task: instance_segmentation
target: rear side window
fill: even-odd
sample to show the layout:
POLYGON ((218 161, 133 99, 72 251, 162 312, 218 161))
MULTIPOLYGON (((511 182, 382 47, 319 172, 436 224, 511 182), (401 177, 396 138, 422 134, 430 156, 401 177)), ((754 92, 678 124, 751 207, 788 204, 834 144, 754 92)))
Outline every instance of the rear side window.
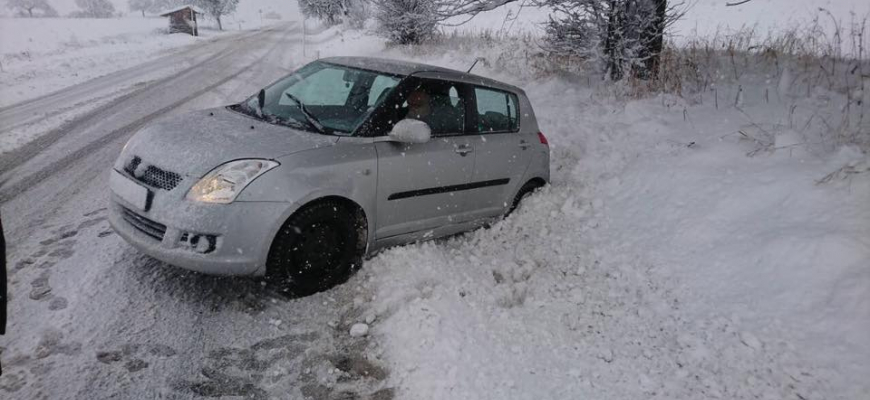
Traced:
POLYGON ((477 87, 475 90, 477 113, 477 133, 514 132, 518 130, 519 122, 517 104, 517 96, 511 93, 495 90, 477 87))

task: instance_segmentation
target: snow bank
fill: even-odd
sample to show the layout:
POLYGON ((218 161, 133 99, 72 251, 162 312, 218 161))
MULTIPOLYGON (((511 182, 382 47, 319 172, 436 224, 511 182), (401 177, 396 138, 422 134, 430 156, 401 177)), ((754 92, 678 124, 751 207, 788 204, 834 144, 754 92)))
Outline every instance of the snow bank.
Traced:
MULTIPOLYGON (((865 398, 870 392, 865 376, 870 369, 870 301, 870 241, 870 175, 867 155, 855 148, 826 145, 833 135, 819 117, 835 120, 844 103, 843 95, 818 89, 805 99, 770 99, 781 82, 749 73, 739 82, 718 85, 719 108, 712 99, 714 92, 700 94, 692 103, 668 94, 645 100, 615 100, 611 89, 582 78, 535 78, 529 74, 509 74, 491 57, 475 71, 525 87, 551 144, 553 181, 510 218, 491 227, 448 240, 390 249, 368 262, 363 272, 368 289, 375 293, 366 306, 379 317, 370 329, 382 346, 371 353, 382 354, 392 369, 391 383, 399 388, 399 399, 661 398, 666 399, 729 398, 865 398)), ((471 58, 464 52, 406 52, 396 49, 377 51, 375 55, 422 61, 462 69, 471 58)), ((343 41, 321 47, 323 56, 378 48, 375 40, 345 32, 343 41)), ((486 56, 501 49, 481 49, 486 56)))

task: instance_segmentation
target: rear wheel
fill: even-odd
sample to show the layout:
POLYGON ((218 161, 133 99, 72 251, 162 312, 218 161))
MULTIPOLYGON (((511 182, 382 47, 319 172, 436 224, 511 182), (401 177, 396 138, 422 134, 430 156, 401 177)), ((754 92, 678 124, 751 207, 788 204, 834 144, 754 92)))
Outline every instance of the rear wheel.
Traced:
POLYGON ((521 187, 514 199, 512 203, 510 208, 505 215, 505 218, 516 210, 524 199, 531 195, 534 191, 543 186, 541 183, 534 181, 529 181, 521 187))
POLYGON ((304 207, 298 211, 285 222, 274 240, 270 250, 267 262, 267 278, 282 289, 296 295, 307 295, 328 289, 333 286, 344 282, 354 270, 360 266, 365 245, 364 220, 359 212, 349 209, 341 201, 327 200, 304 207))

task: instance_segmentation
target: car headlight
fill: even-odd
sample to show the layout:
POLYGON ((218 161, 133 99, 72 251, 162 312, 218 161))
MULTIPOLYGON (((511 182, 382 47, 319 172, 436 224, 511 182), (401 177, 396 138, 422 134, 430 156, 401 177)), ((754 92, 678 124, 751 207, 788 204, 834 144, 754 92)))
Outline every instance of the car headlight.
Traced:
POLYGON ((187 195, 187 199, 200 202, 225 204, 233 202, 245 187, 260 175, 280 165, 277 161, 256 159, 246 159, 228 162, 212 170, 191 188, 187 195))

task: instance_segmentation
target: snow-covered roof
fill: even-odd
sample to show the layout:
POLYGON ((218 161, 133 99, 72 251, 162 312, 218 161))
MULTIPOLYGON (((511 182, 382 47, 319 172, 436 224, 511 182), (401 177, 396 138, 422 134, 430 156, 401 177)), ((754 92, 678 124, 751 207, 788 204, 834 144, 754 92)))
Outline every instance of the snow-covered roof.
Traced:
POLYGON ((470 73, 426 64, 399 60, 373 57, 343 56, 341 57, 330 57, 319 59, 323 62, 402 75, 406 75, 426 73, 438 74, 442 78, 473 82, 480 84, 486 84, 493 87, 511 91, 522 92, 522 89, 512 85, 470 73))
POLYGON ((188 8, 192 9, 195 12, 200 14, 204 14, 204 11, 197 7, 192 5, 183 5, 168 10, 162 11, 159 16, 166 16, 175 12, 188 8))

